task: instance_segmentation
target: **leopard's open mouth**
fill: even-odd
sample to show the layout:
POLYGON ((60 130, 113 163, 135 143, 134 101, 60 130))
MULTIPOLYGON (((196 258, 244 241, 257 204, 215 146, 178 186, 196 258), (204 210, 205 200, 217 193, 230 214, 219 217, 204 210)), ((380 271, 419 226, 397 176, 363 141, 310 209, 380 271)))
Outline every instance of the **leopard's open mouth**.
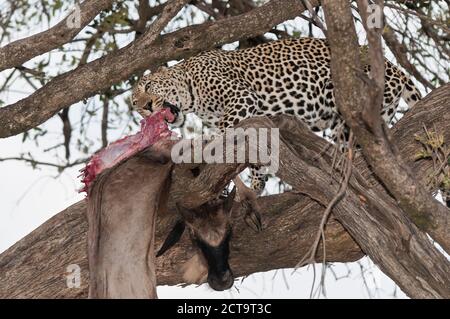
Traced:
POLYGON ((176 122, 178 117, 180 113, 180 108, 175 105, 172 104, 166 101, 163 102, 163 107, 168 108, 169 108, 171 112, 174 116, 172 121, 166 121, 170 124, 172 124, 176 122))

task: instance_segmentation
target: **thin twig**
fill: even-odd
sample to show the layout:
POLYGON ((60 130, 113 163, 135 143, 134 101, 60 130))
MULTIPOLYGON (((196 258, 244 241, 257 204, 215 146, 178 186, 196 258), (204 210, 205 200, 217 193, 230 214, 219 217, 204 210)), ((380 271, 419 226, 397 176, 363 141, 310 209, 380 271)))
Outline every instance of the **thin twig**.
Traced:
POLYGON ((313 244, 309 251, 297 264, 295 268, 301 267, 307 263, 314 263, 315 259, 316 252, 321 238, 323 238, 323 245, 325 246, 324 234, 324 230, 326 223, 333 208, 343 197, 347 190, 349 180, 351 176, 352 171, 353 157, 353 133, 351 130, 350 133, 348 147, 348 158, 346 162, 346 168, 343 181, 337 194, 333 198, 330 202, 325 210, 321 220, 317 234, 313 244))
POLYGON ((0 158, 0 162, 9 161, 23 161, 29 163, 34 166, 41 165, 41 166, 45 166, 54 167, 62 170, 68 168, 78 165, 86 163, 89 159, 89 158, 80 159, 73 162, 68 163, 64 165, 49 162, 37 161, 31 158, 21 157, 7 157, 5 158, 0 158))
POLYGON ((321 20, 318 16, 314 8, 309 1, 310 0, 302 0, 302 2, 304 5, 308 10, 315 25, 319 27, 321 29, 325 36, 327 36, 327 30, 325 26, 321 20))

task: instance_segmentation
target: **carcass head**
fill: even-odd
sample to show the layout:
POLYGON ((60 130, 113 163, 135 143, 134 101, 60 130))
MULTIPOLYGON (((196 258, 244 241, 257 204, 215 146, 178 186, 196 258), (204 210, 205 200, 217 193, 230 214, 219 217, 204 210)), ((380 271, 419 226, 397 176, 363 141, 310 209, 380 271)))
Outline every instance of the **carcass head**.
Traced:
POLYGON ((229 243, 232 231, 231 222, 231 214, 236 188, 227 196, 222 196, 195 209, 187 209, 177 204, 179 214, 183 217, 175 226, 169 234, 156 256, 160 256, 179 240, 186 226, 187 226, 192 240, 198 248, 200 256, 194 256, 184 271, 186 281, 200 283, 203 271, 207 269, 207 281, 211 287, 216 290, 225 290, 231 288, 234 281, 233 274, 228 263, 229 253, 229 243))

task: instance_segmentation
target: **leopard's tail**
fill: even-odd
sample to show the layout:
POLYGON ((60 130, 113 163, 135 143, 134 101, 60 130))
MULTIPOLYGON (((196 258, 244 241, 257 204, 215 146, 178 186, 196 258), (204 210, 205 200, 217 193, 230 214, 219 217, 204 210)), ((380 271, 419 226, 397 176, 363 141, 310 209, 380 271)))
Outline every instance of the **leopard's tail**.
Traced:
POLYGON ((422 96, 420 92, 411 79, 408 78, 405 83, 403 91, 401 96, 403 100, 407 103, 409 109, 411 109, 416 103, 422 99, 422 96))

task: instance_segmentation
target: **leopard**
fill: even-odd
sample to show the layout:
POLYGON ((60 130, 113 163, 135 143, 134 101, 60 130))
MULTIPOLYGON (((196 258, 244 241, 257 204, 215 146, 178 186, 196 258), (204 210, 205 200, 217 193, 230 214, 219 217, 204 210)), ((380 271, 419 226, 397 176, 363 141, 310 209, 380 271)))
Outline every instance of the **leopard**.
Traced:
MULTIPOLYGON (((243 120, 255 116, 273 116, 284 114, 295 116, 308 126, 314 132, 323 132, 334 142, 348 138, 348 128, 336 105, 334 94, 334 87, 331 75, 331 57, 329 44, 326 39, 305 37, 277 40, 238 50, 211 50, 188 58, 170 67, 161 67, 155 72, 143 75, 133 89, 131 97, 132 108, 145 118, 163 107, 170 107, 176 115, 171 127, 180 127, 184 124, 186 114, 193 113, 198 116, 207 127, 216 128, 218 135, 243 120)), ((391 124, 399 108, 401 98, 406 102, 408 109, 412 108, 422 97, 420 92, 408 75, 385 58, 385 84, 381 117, 386 124, 391 124)), ((251 167, 250 186, 259 195, 265 187, 267 176, 256 167, 251 167)), ((365 74, 370 74, 370 66, 367 60, 362 59, 365 74)), ((368 47, 361 46, 361 57, 368 47)))

